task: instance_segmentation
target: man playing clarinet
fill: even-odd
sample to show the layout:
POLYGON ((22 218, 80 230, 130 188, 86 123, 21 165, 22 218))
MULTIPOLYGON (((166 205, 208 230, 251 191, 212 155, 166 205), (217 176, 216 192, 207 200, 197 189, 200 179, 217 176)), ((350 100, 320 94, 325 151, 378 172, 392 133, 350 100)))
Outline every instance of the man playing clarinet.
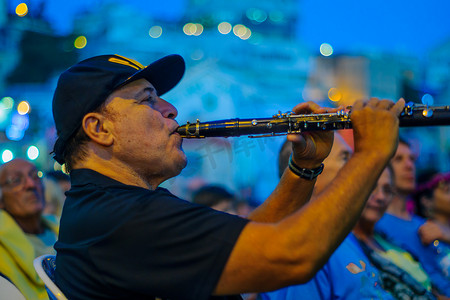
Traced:
MULTIPOLYGON (((355 152, 343 167, 341 174, 316 198, 310 202, 311 191, 333 143, 333 131, 327 131, 287 135, 293 143, 293 153, 276 189, 247 219, 221 212, 182 200, 159 186, 163 181, 178 175, 187 163, 182 147, 182 139, 177 132, 177 108, 161 97, 181 80, 185 69, 184 59, 177 55, 168 55, 146 66, 126 57, 115 55, 103 55, 90 58, 76 64, 60 75, 53 101, 53 113, 58 136, 54 149, 55 159, 70 169, 71 185, 62 213, 59 239, 55 246, 57 252, 56 282, 68 299, 240 299, 239 293, 269 291, 308 281, 321 267, 354 226, 377 179, 394 153, 398 140, 398 116, 404 106, 403 99, 396 103, 386 100, 356 101, 352 110, 355 152)), ((309 101, 293 107, 295 113, 322 113, 326 110, 309 101)))

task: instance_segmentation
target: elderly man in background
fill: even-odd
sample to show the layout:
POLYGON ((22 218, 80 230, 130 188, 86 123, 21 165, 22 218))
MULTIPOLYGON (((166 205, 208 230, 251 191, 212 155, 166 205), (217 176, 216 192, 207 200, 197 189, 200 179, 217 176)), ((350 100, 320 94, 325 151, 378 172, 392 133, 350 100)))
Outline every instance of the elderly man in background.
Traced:
POLYGON ((56 236, 58 225, 42 216, 45 205, 43 186, 36 167, 28 161, 20 159, 16 159, 4 164, 0 168, 0 185, 1 189, 0 204, 0 273, 4 274, 21 292, 28 299, 48 299, 44 284, 39 278, 34 269, 33 264, 34 258, 47 253, 54 253, 53 245, 56 241, 56 236))

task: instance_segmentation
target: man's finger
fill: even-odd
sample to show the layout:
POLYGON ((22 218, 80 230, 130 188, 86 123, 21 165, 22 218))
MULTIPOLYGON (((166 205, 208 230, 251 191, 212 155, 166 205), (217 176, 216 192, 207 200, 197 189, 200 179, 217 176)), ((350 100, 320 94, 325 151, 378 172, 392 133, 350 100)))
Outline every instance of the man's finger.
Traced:
POLYGON ((394 112, 398 117, 400 114, 403 110, 405 106, 405 100, 402 98, 394 104, 390 109, 390 111, 394 112))
POLYGON ((364 104, 365 104, 363 100, 356 100, 352 106, 352 110, 358 110, 362 108, 363 106, 364 108, 364 104))
POLYGON ((381 109, 385 109, 389 110, 394 104, 394 102, 390 100, 386 99, 382 99, 384 100, 379 101, 377 105, 377 107, 381 109))
POLYGON ((297 105, 293 108, 293 111, 298 114, 301 113, 306 113, 315 112, 319 109, 321 108, 317 103, 310 101, 302 103, 301 103, 297 105))

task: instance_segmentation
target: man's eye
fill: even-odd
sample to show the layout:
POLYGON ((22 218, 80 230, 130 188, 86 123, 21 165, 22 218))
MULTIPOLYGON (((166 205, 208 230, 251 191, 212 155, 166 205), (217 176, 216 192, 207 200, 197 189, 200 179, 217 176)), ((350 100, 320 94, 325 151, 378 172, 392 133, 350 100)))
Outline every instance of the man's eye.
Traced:
POLYGON ((153 97, 149 97, 145 99, 141 102, 149 102, 150 104, 154 103, 154 98, 153 97))

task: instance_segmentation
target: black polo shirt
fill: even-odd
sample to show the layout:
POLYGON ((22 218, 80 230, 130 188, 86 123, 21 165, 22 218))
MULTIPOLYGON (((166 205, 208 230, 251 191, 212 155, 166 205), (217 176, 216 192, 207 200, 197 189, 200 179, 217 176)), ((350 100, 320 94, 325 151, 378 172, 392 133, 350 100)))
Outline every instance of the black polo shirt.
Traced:
MULTIPOLYGON (((55 247, 57 251, 56 266, 56 282, 68 299, 153 299, 158 298, 175 300, 180 299, 200 300, 214 298, 210 297, 238 237, 248 220, 187 202, 178 198, 165 189, 159 188, 153 191, 139 187, 126 185, 91 170, 72 170, 71 177, 72 188, 68 192, 61 219, 59 237, 55 247)), ((235 297, 218 297, 218 299, 241 299, 235 297)))

